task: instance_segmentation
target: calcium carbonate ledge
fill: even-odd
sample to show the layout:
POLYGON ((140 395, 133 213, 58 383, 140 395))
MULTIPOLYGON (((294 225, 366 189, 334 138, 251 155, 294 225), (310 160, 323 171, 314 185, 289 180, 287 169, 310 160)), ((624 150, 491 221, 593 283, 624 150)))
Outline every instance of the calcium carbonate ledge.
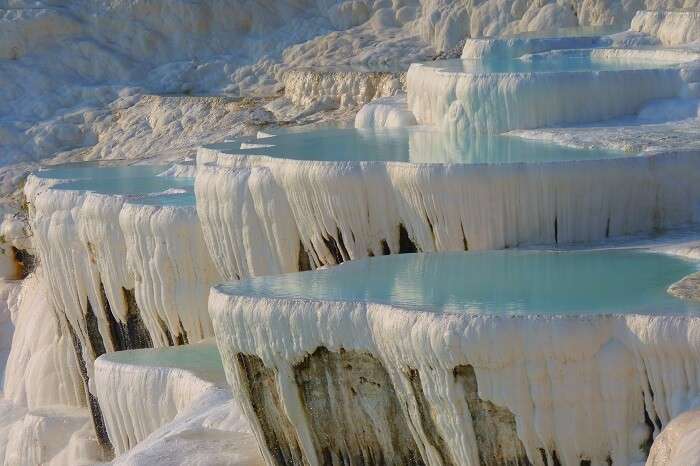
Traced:
POLYGON ((103 415, 107 431, 117 456, 128 451, 154 431, 172 420, 200 397, 212 391, 229 392, 216 344, 212 341, 204 341, 180 347, 121 351, 102 355, 95 363, 95 390, 103 415))
POLYGON ((672 65, 680 63, 690 63, 698 59, 698 55, 688 51, 674 50, 589 49, 585 50, 556 50, 526 57, 543 61, 582 57, 597 61, 630 61, 629 68, 580 71, 555 70, 547 72, 488 72, 476 70, 454 71, 439 62, 431 64, 412 64, 407 75, 407 96, 408 106, 420 124, 442 127, 449 131, 464 132, 471 130, 490 133, 499 133, 517 129, 524 129, 599 121, 634 113, 650 100, 680 96, 686 88, 681 67, 672 65), (648 62, 659 62, 658 68, 648 68, 648 62))
POLYGON ((417 164, 397 162, 341 162, 305 161, 221 152, 211 148, 199 148, 195 188, 197 208, 206 244, 219 273, 226 280, 310 269, 365 257, 404 252, 502 249, 530 244, 558 244, 585 243, 634 234, 647 234, 698 223, 700 195, 700 158, 695 151, 660 153, 601 160, 565 162, 494 164, 417 164))
POLYGON ((380 304, 369 299, 343 300, 305 298, 308 288, 302 287, 285 297, 253 294, 223 285, 212 289, 209 306, 224 366, 234 394, 247 415, 268 464, 341 464, 384 461, 388 464, 443 465, 561 464, 626 465, 644 462, 654 435, 697 401, 700 390, 700 318, 696 315, 666 315, 663 308, 654 310, 662 315, 506 315, 470 313, 441 313, 439 309, 415 309, 400 305, 380 304))
POLYGON ((71 335, 85 387, 85 392, 98 436, 107 451, 112 449, 103 421, 93 384, 94 360, 102 354, 129 349, 166 346, 194 342, 214 335, 206 310, 208 287, 220 280, 207 253, 194 206, 140 204, 129 196, 104 194, 75 189, 65 189, 51 180, 30 176, 25 189, 28 205, 33 245, 42 268, 51 305, 65 328, 71 335))

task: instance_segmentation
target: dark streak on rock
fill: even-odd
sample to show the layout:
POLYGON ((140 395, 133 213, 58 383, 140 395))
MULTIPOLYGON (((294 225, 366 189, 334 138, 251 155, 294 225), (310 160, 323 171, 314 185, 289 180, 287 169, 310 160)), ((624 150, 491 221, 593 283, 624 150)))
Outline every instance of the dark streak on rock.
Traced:
POLYGON ((140 311, 136 302, 133 290, 122 289, 123 296, 127 306, 127 318, 125 323, 120 322, 113 316, 102 284, 100 284, 100 289, 109 322, 111 338, 116 351, 132 349, 141 349, 153 347, 152 339, 140 315, 140 311))
POLYGON ((384 239, 381 241, 382 255, 390 255, 391 253, 391 251, 387 241, 384 239))
POLYGON ((114 449, 107 433, 100 407, 97 399, 89 390, 89 378, 83 354, 82 344, 70 324, 67 324, 79 368, 84 390, 87 397, 89 410, 98 441, 102 449, 105 459, 114 458, 114 449))
MULTIPOLYGON (((342 240, 342 236, 339 230, 337 231, 338 237, 338 241, 332 236, 327 237, 329 238, 323 237, 324 243, 328 249, 335 260, 335 264, 339 264, 344 262, 344 257, 341 248, 344 252, 345 248, 342 240)), ((327 265, 334 265, 332 264, 324 264, 327 265)))
POLYGON ((514 415, 506 408, 497 406, 490 401, 479 398, 476 376, 472 365, 458 366, 453 370, 456 383, 462 387, 471 416, 478 450, 478 454, 481 466, 531 466, 523 444, 517 434, 515 419, 514 415))
POLYGON ((87 306, 84 318, 89 341, 95 358, 105 354, 106 350, 102 336, 99 330, 99 326, 97 317, 94 312, 92 305, 89 299, 87 299, 87 306))
POLYGON ((22 249, 18 249, 13 246, 11 250, 15 261, 18 267, 18 278, 23 279, 27 277, 36 267, 36 258, 31 254, 27 251, 22 249))
POLYGON ((311 270, 311 263, 309 255, 305 248, 303 244, 300 239, 299 245, 298 264, 298 271, 306 271, 311 270))
POLYGON ((378 359, 368 353, 341 350, 333 353, 324 347, 320 347, 294 368, 295 377, 310 428, 315 449, 324 466, 407 465, 421 466, 425 464, 412 436, 388 374, 378 359))
POLYGON ((239 370, 243 376, 244 382, 243 386, 252 405, 256 418, 262 429, 266 446, 276 465, 306 465, 298 441, 294 427, 286 416, 279 394, 274 371, 264 365, 261 359, 256 356, 238 353, 237 358, 239 370))

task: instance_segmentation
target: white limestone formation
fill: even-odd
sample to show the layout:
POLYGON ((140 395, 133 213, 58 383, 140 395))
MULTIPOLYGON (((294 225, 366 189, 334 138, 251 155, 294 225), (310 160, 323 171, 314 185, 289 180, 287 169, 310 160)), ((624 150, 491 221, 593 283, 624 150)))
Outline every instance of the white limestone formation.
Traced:
POLYGON ((695 466, 700 464, 700 416, 698 410, 694 409, 683 413, 674 418, 663 430, 655 440, 646 464, 650 466, 695 466))
POLYGON ((416 121, 413 113, 409 110, 404 96, 397 96, 378 99, 375 101, 365 104, 355 116, 355 128, 372 128, 376 129, 389 128, 399 128, 416 125, 416 121))
MULTIPOLYGON (((565 162, 495 165, 419 164, 388 162, 329 162, 289 160, 220 153, 218 164, 199 164, 196 182, 197 207, 205 241, 220 274, 227 280, 301 270, 374 255, 411 251, 486 250, 534 244, 563 244, 587 242, 697 223, 700 179, 697 155, 693 150, 612 159, 565 162)), ((201 148, 197 160, 210 160, 217 151, 201 148)))
POLYGON ((130 350, 106 354, 98 359, 95 366, 95 387, 108 434, 117 455, 123 454, 160 427, 170 422, 199 398, 209 391, 226 391, 227 386, 215 344, 210 341, 177 348, 130 350))
POLYGON ((461 59, 514 59, 527 54, 539 53, 553 50, 574 49, 582 49, 598 47, 607 47, 612 45, 612 39, 601 35, 580 35, 582 36, 562 37, 558 36, 544 37, 504 37, 470 38, 466 39, 461 55, 461 59))
MULTIPOLYGON (((651 435, 666 427, 652 453, 653 464, 692 464, 695 433, 679 414, 697 407, 697 323, 694 317, 618 317, 550 319, 458 318, 446 320, 371 304, 296 303, 213 294, 211 301, 229 375, 238 398, 257 375, 256 396, 263 397, 267 419, 246 403, 244 416, 217 373, 215 382, 196 367, 184 368, 156 357, 147 364, 134 364, 137 353, 116 354, 124 349, 192 344, 215 334, 206 306, 210 286, 221 281, 316 268, 373 255, 413 251, 484 250, 535 244, 582 243, 697 224, 700 213, 700 160, 696 151, 673 150, 614 160, 497 165, 324 162, 288 160, 198 150, 196 166, 189 158, 196 144, 253 132, 274 122, 316 121, 318 111, 362 109, 355 118, 356 127, 388 128, 422 124, 490 132, 593 121, 635 113, 653 98, 700 96, 700 73, 692 47, 651 51, 607 50, 607 46, 676 45, 698 39, 696 12, 639 12, 629 33, 609 37, 468 39, 462 51, 465 59, 562 57, 561 49, 577 47, 596 60, 655 61, 664 69, 629 69, 540 75, 451 73, 426 65, 413 66, 407 77, 393 71, 438 55, 453 56, 467 37, 592 25, 626 25, 638 8, 698 7, 696 0, 584 1, 320 0, 226 2, 88 0, 64 3, 16 0, 0 5, 0 189, 14 193, 25 173, 43 159, 179 159, 162 176, 196 177, 196 205, 158 205, 145 199, 62 189, 51 180, 30 177, 16 204, 28 208, 29 228, 16 213, 2 209, 0 276, 25 277, 32 253, 40 266, 20 284, 2 283, 0 314, 0 367, 5 373, 0 412, 0 462, 9 465, 79 465, 107 461, 113 447, 116 464, 257 464, 261 461, 246 416, 267 460, 297 454, 322 463, 306 422, 303 418, 292 386, 319 383, 319 363, 357 367, 351 378, 368 374, 381 381, 384 404, 372 407, 377 425, 396 436, 366 447, 392 450, 403 463, 478 464, 482 458, 554 463, 630 464, 642 461, 651 435), (300 108, 289 121, 274 113, 283 85, 286 99, 300 108), (483 424, 484 410, 493 410, 502 424, 483 424), (269 428, 288 451, 273 451, 269 428), (307 71, 340 66, 353 71, 307 71), (240 361, 236 351, 257 355, 240 361), (503 448, 487 445, 491 434, 503 448), (396 423, 381 417, 392 409, 396 423), (261 419, 274 420, 267 431, 261 419)), ((652 134, 659 146, 683 147, 695 129, 689 121, 683 141, 667 126, 652 134)), ((240 140, 248 152, 270 141, 240 140)), ((347 428, 362 425, 359 408, 347 428)), ((639 118, 647 118, 661 107, 648 108, 639 118)))
POLYGON ((646 103, 652 100, 679 96, 686 89, 679 68, 663 68, 675 62, 689 62, 698 58, 694 53, 660 51, 648 53, 634 50, 594 49, 573 51, 545 52, 540 55, 530 55, 529 59, 557 61, 560 57, 587 56, 593 61, 610 62, 630 61, 630 67, 616 70, 594 71, 511 72, 489 73, 469 68, 474 65, 468 64, 466 70, 452 70, 440 64, 413 64, 407 74, 407 103, 419 124, 443 127, 448 131, 463 132, 470 130, 493 133, 558 125, 587 123, 635 113, 646 103), (634 62, 640 63, 645 60, 658 60, 660 69, 636 69, 634 62))
POLYGON ((697 41, 700 37, 700 12, 690 10, 672 11, 661 10, 651 11, 648 10, 644 11, 638 11, 632 20, 629 30, 649 34, 658 38, 662 44, 669 46, 676 46, 697 41))
POLYGON ((378 98, 391 96, 405 92, 405 72, 376 71, 345 69, 336 70, 330 69, 326 71, 306 68, 290 70, 285 73, 282 79, 285 97, 298 106, 305 108, 317 106, 322 106, 329 109, 358 107, 378 98))
POLYGON ((272 465, 304 460, 314 464, 348 455, 382 455, 393 464, 419 455, 428 464, 525 464, 551 464, 576 465, 585 460, 595 464, 635 464, 643 461, 653 435, 697 401, 699 360, 697 344, 698 318, 691 316, 627 316, 522 317, 424 312, 368 302, 341 302, 231 295, 223 288, 215 288, 210 298, 210 309, 230 384, 249 418, 267 461, 272 465), (341 447, 332 443, 369 429, 376 429, 357 445, 350 440, 341 447), (383 402, 363 413, 363 403, 383 402), (335 420, 326 427, 323 418, 335 420))

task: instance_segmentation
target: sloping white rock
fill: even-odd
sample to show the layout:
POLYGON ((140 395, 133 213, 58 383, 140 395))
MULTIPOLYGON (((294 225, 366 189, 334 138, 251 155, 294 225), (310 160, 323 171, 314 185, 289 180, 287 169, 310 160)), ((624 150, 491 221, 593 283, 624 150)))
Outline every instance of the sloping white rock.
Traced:
POLYGON ((681 11, 668 11, 660 10, 652 11, 647 10, 643 11, 638 11, 632 20, 630 30, 649 34, 658 38, 662 44, 672 46, 689 43, 700 39, 700 12, 691 10, 681 11))
POLYGON ((697 466, 700 462, 700 411, 692 410, 681 414, 674 418, 661 432, 656 438, 650 452, 647 462, 647 466, 697 466))

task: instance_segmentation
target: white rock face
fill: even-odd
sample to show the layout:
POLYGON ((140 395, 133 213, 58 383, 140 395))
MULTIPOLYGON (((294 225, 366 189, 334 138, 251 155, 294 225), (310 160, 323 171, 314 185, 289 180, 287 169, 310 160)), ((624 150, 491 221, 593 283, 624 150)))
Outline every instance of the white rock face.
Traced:
POLYGON ((395 97, 383 98, 367 104, 362 107, 355 117, 355 128, 374 128, 378 129, 385 128, 399 128, 416 125, 416 119, 412 113, 408 108, 406 101, 405 96, 399 96, 395 97))
MULTIPOLYGON (((521 317, 465 314, 449 315, 409 311, 400 308, 369 303, 341 303, 230 296, 216 288, 210 298, 210 309, 232 390, 250 419, 267 461, 280 457, 305 458, 313 464, 319 455, 318 418, 307 414, 313 399, 301 397, 312 386, 298 385, 308 376, 318 381, 334 376, 333 361, 337 358, 352 366, 339 371, 356 391, 360 407, 365 394, 354 385, 353 370, 380 384, 377 388, 388 401, 396 396, 410 434, 409 440, 380 441, 384 453, 395 447, 421 454, 428 464, 481 464, 477 453, 522 459, 523 451, 534 465, 550 464, 555 454, 561 464, 578 464, 584 458, 595 464, 633 464, 643 461, 651 436, 694 403, 699 389, 694 374, 700 369, 697 344, 698 321, 697 317, 629 316, 567 317, 521 317), (485 427, 477 406, 488 401, 503 423, 519 438, 510 451, 505 439, 496 447, 483 442, 476 433, 485 427), (284 437, 289 428, 298 437, 284 437), (275 438, 267 429, 273 424, 275 438)), ((382 410, 371 410, 364 418, 358 413, 359 427, 390 421, 387 428, 400 433, 402 420, 396 416, 384 419, 382 410)), ((317 407, 332 417, 333 401, 323 401, 317 407)))
POLYGON ((545 52, 550 50, 573 49, 581 49, 608 46, 612 44, 612 39, 599 36, 583 36, 581 37, 524 37, 502 38, 497 37, 487 38, 470 38, 466 40, 461 55, 461 59, 480 59, 497 58, 512 59, 528 54, 545 52))
POLYGON ((700 12, 696 11, 639 11, 632 20, 630 30, 649 34, 658 38, 662 44, 672 46, 693 42, 700 39, 700 12))
POLYGON ((12 2, 0 11, 0 98, 5 104, 0 111, 0 143, 7 148, 3 162, 17 164, 13 170, 0 172, 3 190, 10 192, 29 167, 20 164, 79 149, 87 149, 96 157, 162 155, 173 150, 192 149, 192 142, 182 132, 205 137, 225 128, 221 114, 208 116, 200 107, 210 107, 213 114, 228 106, 215 97, 176 102, 178 97, 149 96, 144 94, 273 94, 278 91, 285 71, 300 67, 336 65, 366 66, 407 66, 410 62, 430 59, 439 51, 449 50, 465 38, 580 25, 627 25, 638 8, 658 9, 693 8, 697 0, 651 0, 628 2, 605 0, 575 1, 567 4, 529 0, 488 0, 476 2, 445 0, 323 0, 240 2, 233 6, 222 0, 164 2, 107 0, 96 2, 82 0, 59 6, 43 0, 30 3, 12 2))
POLYGON ((82 382, 71 339, 67 329, 52 307, 41 268, 22 282, 19 292, 9 300, 14 330, 12 338, 12 346, 8 359, 3 390, 4 398, 26 408, 38 408, 56 405, 78 407, 85 406, 85 396, 82 382))
POLYGON ((646 464, 650 466, 697 466, 700 462, 700 411, 694 410, 680 414, 669 423, 655 440, 646 464))
POLYGON ((67 465, 88 465, 104 459, 95 436, 90 415, 87 409, 83 408, 46 407, 29 412, 22 420, 13 425, 8 442, 4 465, 31 466, 39 464, 52 466, 67 465))
POLYGON ((202 306, 207 301, 209 285, 220 281, 204 243, 195 207, 152 206, 131 204, 125 204, 119 215, 119 221, 126 244, 126 265, 133 277, 136 302, 155 347, 198 341, 213 335, 209 318, 202 306))
MULTIPOLYGON (((507 168, 415 167, 399 164, 334 164, 265 160, 243 161, 201 151, 202 157, 221 166, 200 167, 197 209, 129 205, 123 198, 60 191, 31 180, 24 191, 31 202, 34 249, 43 267, 18 290, 0 294, 13 304, 0 317, 0 366, 12 326, 16 329, 5 373, 4 396, 14 402, 11 409, 0 408, 0 441, 7 464, 82 464, 102 460, 86 409, 88 395, 102 394, 107 401, 107 430, 118 439, 119 465, 155 462, 231 464, 259 461, 244 419, 221 390, 202 390, 178 372, 155 367, 136 376, 122 366, 94 374, 93 359, 101 353, 136 346, 191 343, 214 334, 204 306, 209 286, 222 279, 299 270, 402 249, 402 241, 420 250, 481 249, 539 242, 575 242, 677 226, 698 221, 696 154, 675 154, 620 161, 507 168), (153 396, 132 396, 131 389, 140 382, 153 396), (112 400, 104 395, 110 384, 126 396, 112 400), (86 393, 80 373, 81 360, 91 383, 86 393), (155 396, 161 388, 168 393, 166 407, 155 396), (151 416, 145 425, 139 424, 142 412, 151 416)), ((195 144, 251 130, 273 119, 266 109, 218 96, 149 96, 144 93, 216 94, 275 93, 290 67, 330 64, 399 67, 457 45, 465 36, 591 24, 621 23, 629 19, 639 4, 594 0, 569 4, 502 0, 463 2, 445 0, 240 2, 169 2, 103 0, 65 4, 13 1, 0 6, 0 140, 4 151, 0 179, 4 192, 12 191, 31 162, 60 153, 60 158, 180 158, 189 154, 195 144)), ((288 78, 288 98, 318 109, 355 106, 379 96, 394 96, 402 86, 401 78, 349 76, 288 78)), ((415 123, 399 99, 375 102, 361 111, 360 126, 391 127, 415 123)), ((600 440, 597 436, 560 451, 569 461, 580 451, 592 452, 602 463, 603 441, 615 446, 618 458, 635 458, 638 432, 625 432, 623 439, 600 440)), ((693 36, 692 27, 668 15, 641 26, 669 42, 693 36)), ((30 246, 18 222, 2 222, 1 232, 9 244, 30 246)), ((563 447, 557 431, 544 421, 536 436, 547 439, 546 452, 563 447)), ((683 95, 700 95, 697 83, 689 80, 685 69, 683 95)), ((169 175, 191 176, 195 166, 181 163, 169 175)), ((647 1, 643 7, 680 6, 677 1, 647 1)), ((675 92, 673 76, 660 89, 675 92)), ((638 411, 616 418, 638 421, 638 411)), ((525 83, 499 83, 506 89, 525 83)), ((628 407, 639 401, 630 394, 628 407)))
POLYGON ((322 105, 328 108, 338 108, 357 107, 365 104, 377 98, 392 96, 405 91, 405 74, 398 72, 371 72, 359 70, 335 71, 319 71, 312 69, 298 69, 286 72, 282 79, 284 86, 284 95, 296 105, 305 108, 322 105))
MULTIPOLYGON (((489 165, 324 162, 288 160, 220 154, 219 165, 199 164, 196 182, 197 207, 206 243, 221 276, 227 280, 301 270, 364 257, 409 250, 427 251, 474 250, 497 249, 527 244, 561 244, 585 242, 691 224, 698 221, 699 171, 688 168, 700 162, 693 151, 606 160, 548 163, 489 165)), ((199 161, 210 159, 215 150, 201 149, 199 161)))
POLYGON ((215 344, 210 342, 195 344, 180 348, 153 350, 134 350, 104 355, 95 362, 95 387, 107 430, 117 455, 124 453, 162 426, 168 423, 185 410, 198 398, 211 391, 227 391, 227 386, 215 344))
POLYGON ((46 266, 51 294, 56 309, 66 315, 83 345, 84 356, 90 373, 93 359, 106 351, 154 345, 163 346, 175 343, 194 342, 212 335, 204 304, 209 286, 219 280, 205 248, 194 207, 156 206, 127 203, 124 197, 55 189, 34 188, 40 182, 35 179, 28 183, 27 193, 32 207, 30 214, 38 256, 46 266))
MULTIPOLYGON (((647 102, 656 99, 676 97, 681 94, 684 86, 679 69, 636 69, 596 72, 507 73, 493 74, 442 70, 438 67, 415 64, 409 70, 407 77, 408 106, 420 124, 444 127, 448 131, 464 132, 471 130, 492 133, 567 124, 577 124, 603 120, 636 112, 647 102)), ((574 52, 591 56, 594 60, 617 59, 639 60, 644 56, 643 52, 631 50, 602 49, 574 52)), ((690 61, 696 58, 693 54, 657 52, 652 54, 648 59, 690 61)), ((549 52, 553 59, 557 52, 549 52)))

